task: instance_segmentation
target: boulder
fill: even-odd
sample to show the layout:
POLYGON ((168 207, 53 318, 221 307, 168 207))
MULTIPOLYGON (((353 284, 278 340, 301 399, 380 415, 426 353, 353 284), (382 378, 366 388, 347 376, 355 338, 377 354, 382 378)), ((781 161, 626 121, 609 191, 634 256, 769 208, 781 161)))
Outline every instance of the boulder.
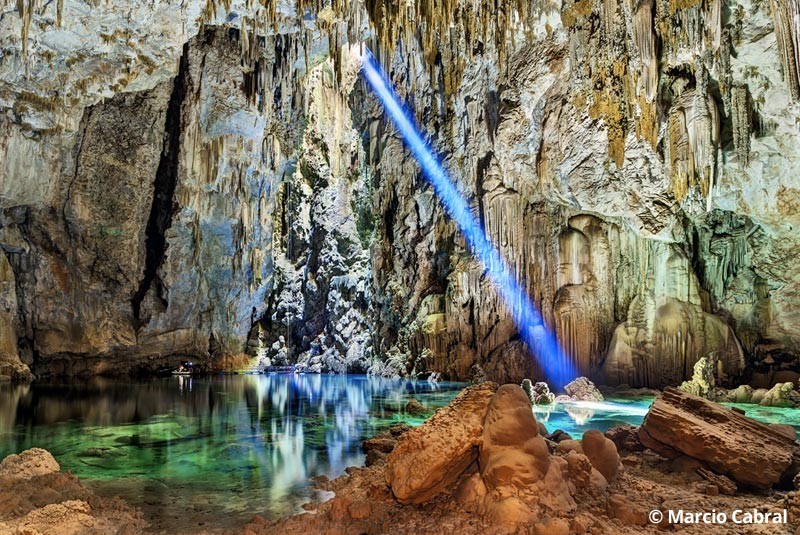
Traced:
POLYGON ((570 397, 574 400, 585 401, 604 401, 604 397, 592 381, 585 377, 579 377, 566 385, 565 390, 570 397))
MULTIPOLYGON (((417 504, 427 502, 454 482, 465 469, 477 459, 477 449, 482 440, 484 415, 497 387, 496 383, 486 382, 467 388, 447 406, 438 410, 422 425, 403 434, 387 458, 386 469, 386 481, 398 501, 405 504, 417 504)), ((528 413, 531 407, 527 404, 528 413)))
POLYGON ((780 407, 795 407, 800 405, 800 394, 795 389, 794 383, 789 382, 775 384, 763 397, 758 403, 763 406, 780 407))
POLYGON ((750 403, 756 404, 760 404, 760 403, 764 398, 768 392, 768 389, 760 388, 753 391, 752 394, 750 403))
POLYGON ((621 465, 620 458, 616 446, 613 441, 604 436, 599 430, 590 430, 583 434, 581 442, 583 452, 589 459, 593 467, 599 471, 609 483, 615 479, 621 465))
POLYGON ((729 391, 727 397, 728 401, 734 403, 751 403, 752 398, 754 390, 751 386, 747 385, 741 385, 736 388, 729 391))
POLYGON ((538 382, 534 384, 528 379, 524 379, 521 384, 521 387, 528 397, 532 405, 546 405, 554 403, 555 399, 555 395, 550 390, 549 386, 544 382, 538 382))
POLYGON ((479 462, 482 478, 493 501, 486 503, 487 515, 495 520, 517 524, 541 517, 542 513, 571 510, 575 505, 564 476, 568 471, 567 461, 560 457, 551 457, 545 440, 540 434, 526 394, 520 387, 511 384, 500 387, 490 403, 485 417, 483 435, 480 447, 479 462))
POLYGON ((0 464, 0 479, 28 480, 34 477, 59 472, 60 466, 53 456, 48 451, 38 448, 33 448, 25 451, 18 455, 13 454, 6 457, 0 464))
POLYGON ((797 433, 796 429, 792 426, 787 424, 769 424, 770 427, 778 432, 783 434, 793 440, 797 440, 797 433))
POLYGON ((513 385, 505 385, 500 387, 490 403, 486 415, 479 459, 483 478, 489 489, 507 485, 523 487, 528 486, 542 479, 549 468, 550 456, 544 440, 539 434, 537 423, 530 408, 529 400, 522 389, 513 385))
POLYGON ((423 415, 426 411, 423 405, 417 400, 415 398, 411 398, 407 403, 406 408, 406 412, 412 415, 418 416, 423 415))
POLYGON ((667 388, 651 407, 639 430, 639 436, 643 445, 663 455, 672 453, 671 458, 683 454, 702 461, 717 473, 728 476, 739 484, 756 488, 767 488, 782 481, 789 481, 800 469, 800 446, 792 439, 778 430, 710 401, 674 388, 667 388))
POLYGON ((398 423, 381 433, 362 442, 362 450, 367 456, 365 462, 366 466, 371 466, 385 459, 388 454, 393 450, 399 437, 411 428, 408 424, 402 423, 398 423))
POLYGON ((685 381, 680 385, 679 389, 685 392, 709 399, 716 399, 715 394, 715 387, 714 362, 704 357, 698 360, 694 365, 693 370, 693 375, 691 381, 685 381))

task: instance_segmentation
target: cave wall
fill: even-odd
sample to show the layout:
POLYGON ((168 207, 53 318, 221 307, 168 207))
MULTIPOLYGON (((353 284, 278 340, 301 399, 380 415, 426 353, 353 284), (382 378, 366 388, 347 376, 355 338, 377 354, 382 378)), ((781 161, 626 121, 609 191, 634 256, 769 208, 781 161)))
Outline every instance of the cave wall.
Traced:
MULTIPOLYGON (((682 381, 700 356, 715 358, 722 383, 749 380, 760 383, 797 378, 799 326, 792 302, 798 288, 795 268, 787 255, 797 250, 797 138, 791 38, 796 31, 783 16, 794 4, 695 2, 566 2, 560 5, 544 2, 527 11, 508 1, 497 18, 490 3, 453 3, 452 12, 416 10, 416 26, 384 7, 371 15, 390 27, 381 35, 381 56, 399 90, 416 111, 417 120, 478 218, 581 372, 605 383, 658 387, 682 381), (514 25, 506 15, 516 9, 520 22, 514 25), (479 21, 478 39, 468 21, 479 21), (449 24, 452 31, 427 32, 449 24)), ((377 109, 371 127, 370 158, 377 171, 377 237, 372 256, 383 353, 403 359, 407 369, 464 379, 485 374, 503 382, 539 375, 501 301, 438 204, 428 204, 432 192, 377 109)))
POLYGON ((65 0, 1 14, 0 69, 0 230, 0 358, 2 375, 91 373, 155 367, 184 355, 230 369, 297 362, 317 371, 349 371, 422 376, 435 372, 456 379, 486 376, 503 382, 541 375, 506 309, 367 88, 358 79, 356 58, 366 43, 384 66, 473 211, 581 372, 604 382, 660 387, 682 380, 701 356, 714 357, 722 382, 796 379, 800 370, 799 272, 792 263, 798 249, 798 80, 796 3, 710 0, 441 2, 283 2, 258 6, 248 2, 105 3, 88 17, 82 1, 65 0))

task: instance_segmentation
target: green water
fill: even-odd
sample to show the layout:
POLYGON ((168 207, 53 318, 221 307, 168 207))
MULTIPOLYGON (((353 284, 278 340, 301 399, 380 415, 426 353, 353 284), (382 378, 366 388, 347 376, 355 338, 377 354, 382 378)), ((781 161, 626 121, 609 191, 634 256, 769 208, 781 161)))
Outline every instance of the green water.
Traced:
POLYGON ((3 386, 0 390, 0 458, 35 446, 50 450, 64 469, 70 470, 101 495, 119 495, 143 510, 157 529, 240 526, 256 512, 269 518, 297 512, 301 504, 316 496, 310 488, 312 476, 337 477, 349 466, 364 464, 361 441, 402 420, 416 426, 424 420, 404 412, 409 397, 415 397, 430 411, 447 404, 464 386, 458 384, 399 381, 352 376, 278 374, 197 378, 172 377, 141 382, 97 381, 59 385, 3 386))

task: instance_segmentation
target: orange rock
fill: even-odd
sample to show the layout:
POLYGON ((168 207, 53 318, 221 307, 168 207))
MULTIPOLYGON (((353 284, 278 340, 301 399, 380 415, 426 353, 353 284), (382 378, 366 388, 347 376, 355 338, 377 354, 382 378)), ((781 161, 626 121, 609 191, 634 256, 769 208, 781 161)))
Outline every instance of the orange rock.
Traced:
POLYGON ((392 452, 388 455, 386 463, 386 481, 398 501, 405 504, 419 504, 428 501, 457 480, 459 476, 477 457, 476 451, 482 439, 484 415, 491 399, 497 389, 497 384, 486 382, 466 389, 450 404, 439 410, 421 426, 413 429, 402 435, 392 452))
POLYGON ((552 519, 547 519, 535 525, 534 530, 535 535, 570 535, 570 524, 566 519, 558 518, 550 518, 552 519))
POLYGON ((499 388, 489 404, 485 419, 483 437, 480 448, 480 458, 481 474, 489 489, 507 485, 522 487, 532 484, 542 479, 549 469, 550 457, 546 443, 539 433, 527 396, 519 386, 509 384, 499 388))
POLYGON ((789 436, 779 429, 763 424, 708 400, 668 387, 651 407, 639 431, 640 439, 645 446, 659 452, 672 450, 704 462, 717 473, 725 475, 739 483, 758 488, 767 488, 783 480, 790 480, 800 470, 800 463, 793 461, 800 458, 800 446, 789 436))
POLYGON ((620 458, 616 446, 613 441, 607 438, 599 430, 588 430, 583 436, 581 443, 583 447, 583 451, 589 459, 593 465, 605 478, 609 482, 614 480, 621 465, 620 458))
POLYGON ((351 518, 356 520, 361 519, 369 518, 372 510, 371 505, 369 502, 362 500, 351 504, 348 509, 351 518))
POLYGON ((556 447, 556 451, 566 453, 571 451, 579 453, 584 453, 583 448, 580 442, 576 440, 572 439, 567 439, 569 440, 564 440, 558 443, 556 447))

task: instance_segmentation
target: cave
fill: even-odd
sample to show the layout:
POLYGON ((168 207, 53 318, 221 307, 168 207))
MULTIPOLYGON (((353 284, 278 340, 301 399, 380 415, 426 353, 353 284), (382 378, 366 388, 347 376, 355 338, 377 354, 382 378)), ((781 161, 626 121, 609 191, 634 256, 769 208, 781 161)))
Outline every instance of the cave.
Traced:
POLYGON ((37 535, 496 533, 796 533, 800 528, 800 273, 794 261, 800 251, 800 1, 678 0, 528 2, 524 0, 176 0, 113 2, 16 0, 0 10, 0 534, 37 535))

